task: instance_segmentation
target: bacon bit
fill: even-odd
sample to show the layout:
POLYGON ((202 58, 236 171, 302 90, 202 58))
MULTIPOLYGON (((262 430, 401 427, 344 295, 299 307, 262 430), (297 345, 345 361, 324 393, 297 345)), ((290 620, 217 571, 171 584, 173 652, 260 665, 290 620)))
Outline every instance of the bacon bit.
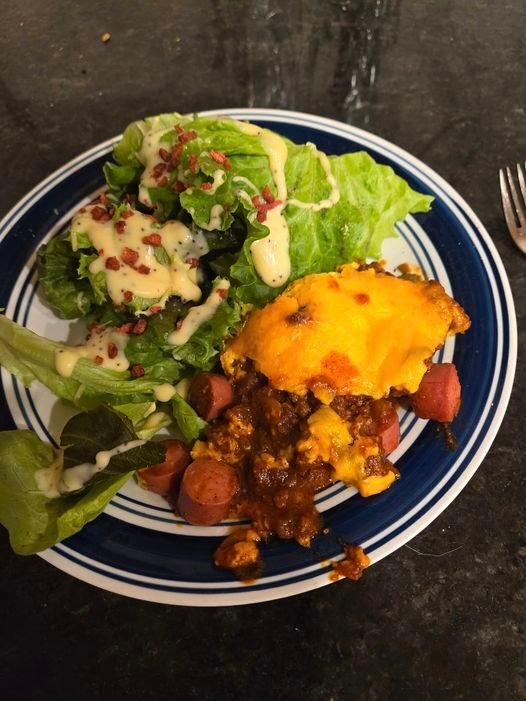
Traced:
POLYGON ((216 290, 217 295, 222 299, 226 299, 228 296, 228 290, 224 288, 220 288, 216 290))
POLYGON ((134 216, 134 212, 131 210, 124 210, 121 214, 121 216, 123 219, 127 219, 133 216, 134 216))
POLYGON ((178 138, 180 143, 184 144, 192 140, 196 139, 198 135, 196 131, 194 130, 190 130, 188 131, 184 131, 180 133, 178 138))
POLYGON ((158 181, 158 185, 159 187, 163 187, 167 185, 168 181, 168 177, 164 176, 159 180, 158 181))
POLYGON ((120 220, 116 222, 115 222, 114 226, 118 234, 123 234, 126 227, 126 221, 124 220, 120 220))
POLYGON ((186 188, 186 186, 182 181, 178 180, 177 180, 172 184, 171 188, 174 192, 179 193, 183 192, 186 188))
POLYGON ((197 174, 199 171, 198 157, 197 154, 192 154, 189 159, 189 169, 193 174, 197 174))
POLYGON ((272 201, 262 202, 260 196, 256 196, 252 198, 252 202, 257 209, 257 213, 256 217, 258 222, 263 222, 266 220, 268 211, 282 204, 282 201, 274 198, 273 197, 272 201))
POLYGON ((200 185, 201 189, 207 191, 212 189, 213 185, 213 184, 209 182, 205 182, 200 185))
POLYGON ((199 264, 199 260, 196 258, 189 258, 185 260, 186 265, 187 264, 190 265, 190 268, 197 268, 199 264))
POLYGON ((262 207, 264 204, 259 195, 252 197, 252 204, 257 208, 262 207))
POLYGON ((230 162, 225 154, 219 151, 213 150, 209 150, 209 154, 212 159, 218 163, 223 165, 226 170, 230 170, 231 166, 230 162))
POLYGON ((143 264, 141 264, 137 269, 136 267, 137 272, 141 274, 147 275, 150 274, 150 267, 143 264))
POLYGON ((157 247, 162 245, 162 239, 160 234, 155 233, 142 237, 142 242, 147 245, 151 245, 152 246, 157 247))
POLYGON ((86 211, 86 209, 87 208, 83 207, 79 209, 78 212, 79 213, 85 213, 86 211))
POLYGON ((167 162, 170 160, 171 156, 169 152, 164 148, 160 148, 158 153, 160 157, 161 157, 163 161, 167 162))
POLYGON ((266 184, 262 191, 262 193, 264 200, 268 203, 272 203, 276 200, 270 189, 266 184))
POLYGON ((116 271, 120 269, 120 264, 118 260, 115 256, 114 256, 106 258, 105 267, 110 270, 114 270, 116 271))
POLYGON ((122 252, 121 257, 124 263, 131 266, 135 265, 139 257, 138 252, 128 247, 125 247, 122 252))
POLYGON ((261 223, 265 221, 267 216, 267 211, 262 209, 259 209, 256 216, 257 221, 261 223))
POLYGON ((93 332, 100 333, 103 329, 103 327, 98 324, 98 323, 94 321, 87 324, 87 328, 91 336, 91 332, 93 332))
POLYGON ((94 359, 94 361, 97 365, 101 365, 103 363, 103 359, 101 356, 97 355, 96 355, 94 359))
POLYGON ((178 123, 174 126, 175 131, 179 134, 181 134, 184 132, 184 128, 178 123))
POLYGON ((176 143, 173 147, 171 153, 172 159, 176 162, 176 166, 177 165, 182 154, 183 148, 183 147, 182 143, 176 143))
POLYGON ((142 318, 137 321, 134 325, 132 331, 133 335, 142 335, 146 329, 147 325, 147 320, 142 318))
POLYGON ((164 163, 158 163, 152 170, 153 175, 155 179, 159 179, 162 176, 166 169, 166 164, 164 163))
POLYGON ((101 220, 104 216, 108 216, 106 211, 103 207, 99 206, 95 206, 91 211, 92 218, 97 221, 101 220))
POLYGON ((133 294, 130 290, 126 290, 125 292, 124 290, 124 297, 125 301, 130 302, 131 302, 133 298, 133 294))
POLYGON ((114 359, 118 354, 118 348, 116 344, 112 342, 109 342, 108 345, 107 350, 108 356, 110 359, 114 359))
POLYGON ((134 324, 133 322, 127 322, 116 328, 116 331, 121 334, 130 334, 133 332, 134 324))
POLYGON ((162 309, 162 307, 157 305, 150 307, 149 311, 153 314, 159 313, 162 309))
POLYGON ((130 372, 133 378, 139 378, 144 376, 145 372, 144 366, 140 364, 135 364, 137 365, 132 365, 130 368, 130 372))
POLYGON ((137 195, 132 193, 127 193, 125 196, 126 203, 127 202, 131 204, 135 203, 137 198, 137 195))
POLYGON ((100 203, 105 207, 106 207, 108 203, 108 199, 105 193, 100 193, 99 198, 100 203))

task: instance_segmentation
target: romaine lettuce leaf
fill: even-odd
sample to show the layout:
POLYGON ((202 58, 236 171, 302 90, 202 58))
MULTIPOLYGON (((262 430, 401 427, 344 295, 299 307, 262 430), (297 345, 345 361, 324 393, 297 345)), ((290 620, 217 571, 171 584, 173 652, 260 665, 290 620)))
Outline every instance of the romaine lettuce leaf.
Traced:
POLYGON ((177 425, 182 436, 185 442, 191 443, 197 439, 204 431, 208 425, 205 421, 201 419, 193 409, 179 394, 175 394, 171 401, 173 414, 177 425))

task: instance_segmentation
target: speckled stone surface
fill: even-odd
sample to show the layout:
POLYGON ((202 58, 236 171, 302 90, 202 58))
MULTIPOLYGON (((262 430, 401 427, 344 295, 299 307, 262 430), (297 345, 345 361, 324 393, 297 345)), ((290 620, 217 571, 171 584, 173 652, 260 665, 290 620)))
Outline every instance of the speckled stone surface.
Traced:
MULTIPOLYGON (((4 213, 44 176, 83 150, 119 132, 132 119, 166 110, 188 111, 225 106, 275 106, 323 114, 364 127, 411 151, 444 176, 470 203, 486 225, 504 260, 518 307, 520 352, 525 346, 526 260, 510 242, 501 214, 496 178, 498 166, 526 159, 526 38, 526 6, 523 0, 353 0, 347 1, 125 0, 78 2, 63 0, 2 0, 0 16, 0 211, 4 213), (105 31, 112 33, 107 45, 99 39, 105 31)), ((4 530, 0 534, 0 696, 2 700, 234 699, 379 700, 526 699, 525 379, 524 365, 520 360, 512 401, 497 440, 477 474, 453 504, 414 541, 370 570, 359 584, 344 582, 287 600, 247 607, 214 610, 167 607, 121 598, 76 581, 37 558, 21 558, 11 554, 4 530)))

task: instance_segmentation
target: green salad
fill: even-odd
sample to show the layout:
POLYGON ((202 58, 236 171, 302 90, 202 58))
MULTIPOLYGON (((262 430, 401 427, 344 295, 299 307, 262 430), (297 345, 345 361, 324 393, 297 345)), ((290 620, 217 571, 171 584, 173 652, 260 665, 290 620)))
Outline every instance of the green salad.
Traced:
POLYGON ((380 257, 383 240, 396 234, 394 224, 411 213, 428 211, 432 199, 415 191, 389 167, 377 164, 365 151, 329 157, 311 144, 296 144, 264 128, 227 118, 169 113, 129 124, 103 170, 107 187, 94 202, 79 209, 67 229, 38 250, 39 281, 48 304, 60 319, 81 319, 86 323, 87 341, 82 346, 69 346, 41 337, 0 315, 0 364, 27 387, 37 380, 81 411, 64 428, 58 453, 27 430, 0 433, 0 522, 8 529, 14 551, 25 554, 39 551, 75 533, 96 516, 135 470, 164 461, 164 444, 150 440, 163 428, 176 428, 190 446, 208 426, 185 400, 188 383, 197 372, 215 368, 225 341, 239 329, 247 312, 274 299, 290 282, 307 274, 332 271, 345 262, 380 257))

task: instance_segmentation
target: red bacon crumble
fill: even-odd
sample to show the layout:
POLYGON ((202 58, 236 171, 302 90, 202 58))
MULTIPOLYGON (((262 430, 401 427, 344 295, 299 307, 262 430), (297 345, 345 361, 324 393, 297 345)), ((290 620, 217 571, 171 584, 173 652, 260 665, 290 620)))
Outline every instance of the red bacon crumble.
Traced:
POLYGON ((228 296, 228 290, 224 288, 220 288, 216 290, 218 296, 222 299, 226 299, 228 296))
POLYGON ((92 218, 96 221, 100 221, 103 217, 107 216, 107 212, 106 211, 103 207, 99 206, 95 206, 91 211, 92 218))
POLYGON ((120 268, 120 264, 118 260, 115 256, 112 256, 107 258, 105 264, 106 269, 111 270, 118 271, 120 268))
POLYGON ((183 192, 186 188, 185 184, 181 181, 180 180, 176 180, 172 185, 171 187, 174 192, 179 193, 183 192))
POLYGON ((152 246, 157 247, 162 245, 162 239, 160 234, 155 233, 142 237, 142 242, 147 245, 151 245, 152 246))
POLYGON ((118 354, 118 348, 116 344, 112 342, 109 342, 108 345, 107 350, 108 356, 110 359, 114 359, 118 354))
POLYGON ((125 247, 122 252, 121 257, 122 261, 126 264, 132 266, 136 263, 139 257, 138 252, 128 247, 125 247))
POLYGON ((157 305, 150 307, 149 311, 153 314, 155 314, 161 311, 162 309, 162 307, 157 305))
POLYGON ((87 208, 83 207, 79 209, 78 212, 79 213, 85 213, 86 211, 86 209, 87 208))
POLYGON ((229 160, 225 154, 219 151, 213 150, 209 150, 209 154, 212 159, 218 163, 224 166, 226 170, 231 170, 231 165, 229 160))
POLYGON ((103 359, 101 356, 97 355, 96 355, 94 359, 94 361, 97 365, 101 365, 103 363, 103 359))
POLYGON ((174 125, 174 127, 175 131, 179 134, 181 134, 184 132, 184 128, 179 124, 178 123, 174 125))
POLYGON ((189 169, 193 174, 197 174, 199 171, 198 157, 197 154, 192 154, 189 159, 189 169))
POLYGON ((201 189, 207 191, 207 190, 211 190, 213 186, 213 184, 209 182, 205 182, 200 185, 201 189))
POLYGON ((168 181, 168 177, 164 176, 162 178, 158 180, 158 185, 159 187, 163 187, 167 185, 168 181))
POLYGON ((199 264, 199 260, 196 258, 187 258, 185 262, 186 264, 190 265, 190 268, 197 268, 199 264))
POLYGON ((192 140, 196 139, 198 135, 196 131, 194 130, 190 130, 188 131, 184 131, 180 133, 178 138, 180 143, 184 144, 192 140))
POLYGON ((139 378, 143 376, 144 376, 145 372, 144 366, 139 364, 135 364, 137 365, 132 365, 130 368, 130 372, 133 378, 139 378))
POLYGON ((125 301, 130 302, 131 302, 133 297, 133 293, 131 291, 127 290, 125 291, 124 292, 124 297, 125 301))
POLYGON ((150 274, 150 267, 143 264, 141 264, 136 268, 137 272, 141 274, 146 275, 150 274))
POLYGON ((169 151, 168 151, 164 148, 160 148, 158 152, 163 161, 167 162, 169 161, 171 157, 169 151))
POLYGON ((131 210, 124 210, 121 214, 121 216, 123 219, 127 219, 133 216, 134 216, 134 212, 131 210))
POLYGON ((152 170, 153 175, 155 179, 159 179, 162 176, 166 169, 166 164, 164 163, 157 163, 152 170))
POLYGON ((259 195, 255 195, 257 196, 252 197, 252 204, 257 208, 261 207, 264 204, 259 195))
POLYGON ((130 334, 133 332, 134 324, 133 322, 127 322, 116 328, 116 331, 121 334, 130 334))
POLYGON ((275 200, 275 198, 267 184, 265 185, 262 191, 262 193, 264 200, 268 203, 273 203, 275 200))
POLYGON ((182 154, 183 148, 183 144, 181 143, 176 143, 173 147, 171 153, 171 155, 172 159, 176 162, 175 164, 176 166, 182 154))
POLYGON ((131 193, 127 193, 125 196, 126 203, 127 202, 131 204, 135 203, 137 198, 136 194, 131 193))
POLYGON ((118 234, 123 234, 126 227, 126 221, 122 220, 118 220, 114 225, 116 230, 118 234))
POLYGON ((105 193, 100 193, 99 198, 100 203, 105 207, 107 206, 108 201, 107 197, 105 193))
POLYGON ((146 329, 147 325, 147 320, 145 319, 139 319, 133 326, 133 327, 132 331, 133 335, 139 335, 143 334, 146 329))

